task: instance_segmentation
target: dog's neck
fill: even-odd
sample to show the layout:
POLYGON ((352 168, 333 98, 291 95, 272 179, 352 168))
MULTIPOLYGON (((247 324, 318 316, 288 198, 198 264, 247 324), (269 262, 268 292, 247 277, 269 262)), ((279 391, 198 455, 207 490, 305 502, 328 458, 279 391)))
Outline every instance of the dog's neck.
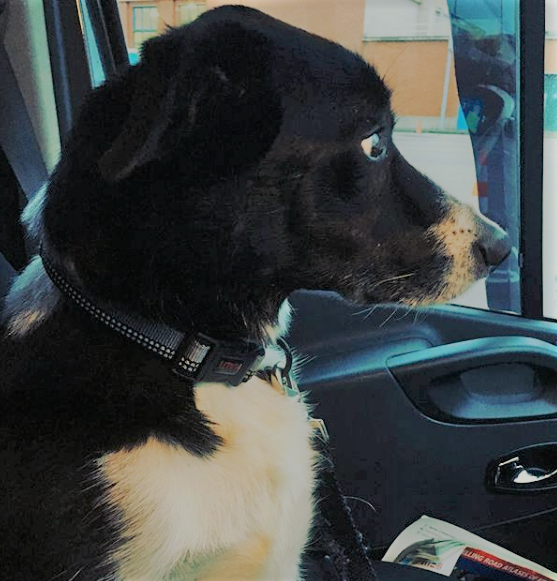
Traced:
MULTIPOLYGON (((116 332, 128 338, 164 359, 177 361, 176 370, 192 380, 196 375, 188 373, 191 367, 191 358, 202 356, 207 346, 212 346, 212 367, 217 368, 219 360, 223 362, 225 372, 236 371, 234 379, 245 379, 255 370, 264 368, 277 359, 277 352, 273 348, 282 335, 286 333, 290 317, 290 307, 287 300, 283 301, 273 324, 270 316, 267 324, 261 323, 258 337, 251 336, 247 323, 243 335, 240 329, 238 338, 223 341, 210 336, 201 328, 179 331, 164 324, 151 321, 139 316, 124 312, 89 297, 79 287, 71 268, 60 269, 47 259, 35 257, 13 285, 6 302, 5 316, 9 334, 16 337, 21 337, 32 331, 47 320, 61 301, 68 300, 78 305, 91 316, 102 322, 116 332), (218 351, 220 359, 214 357, 218 351)), ((219 374, 206 375, 212 380, 218 380, 219 374)))
MULTIPOLYGON (((161 297, 159 293, 146 293, 140 279, 131 284, 129 280, 121 281, 121 287, 138 289, 135 305, 113 303, 110 294, 103 298, 85 284, 71 257, 63 257, 51 247, 49 235, 43 223, 47 189, 46 183, 26 207, 22 215, 22 221, 30 238, 52 258, 54 263, 92 299, 149 320, 156 320, 185 334, 194 330, 222 340, 249 341, 272 347, 287 332, 290 320, 290 307, 287 300, 289 292, 280 292, 268 283, 242 281, 242 284, 223 284, 221 289, 214 290, 210 284, 204 286, 200 276, 192 272, 192 280, 200 282, 196 288, 186 288, 187 298, 174 292, 161 297)), ((49 318, 63 297, 46 273, 39 257, 35 257, 14 282, 6 299, 3 318, 12 336, 22 336, 36 328, 49 318)), ((110 277, 111 283, 116 279, 110 277)))

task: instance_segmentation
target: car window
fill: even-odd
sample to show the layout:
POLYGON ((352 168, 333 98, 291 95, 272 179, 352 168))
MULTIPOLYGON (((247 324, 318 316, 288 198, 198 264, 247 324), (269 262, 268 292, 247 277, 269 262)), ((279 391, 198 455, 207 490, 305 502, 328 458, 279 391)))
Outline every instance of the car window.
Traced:
POLYGON ((103 66, 97 40, 96 41, 92 17, 88 3, 82 0, 79 1, 79 6, 85 44, 87 58, 91 79, 92 85, 96 87, 103 83, 106 78, 106 72, 103 66))
MULTIPOLYGON (((520 183, 521 135, 520 118, 520 4, 518 0, 359 0, 320 4, 317 19, 315 3, 308 0, 294 3, 286 0, 245 0, 244 4, 260 9, 287 22, 336 41, 357 52, 377 68, 393 91, 393 104, 397 118, 395 142, 406 158, 453 195, 477 208, 508 231, 513 242, 513 253, 487 280, 478 283, 456 302, 466 305, 521 314, 524 300, 521 293, 524 258, 522 254, 520 183)), ((553 226, 555 212, 553 147, 557 125, 557 26, 553 25, 556 0, 547 0, 546 52, 544 86, 545 136, 544 209, 543 316, 557 318, 557 270, 552 255, 557 235, 553 226)), ((224 4, 226 0, 115 0, 130 63, 137 63, 142 42, 170 27, 190 22, 211 8, 224 4)), ((108 67, 95 11, 96 2, 79 0, 79 13, 92 85, 99 85, 113 71, 108 67)), ((56 113, 51 89, 37 92, 38 98, 49 102, 48 107, 31 105, 37 124, 42 144, 50 142, 45 155, 51 168, 59 153, 58 130, 53 131, 56 113), (55 111, 43 116, 41 111, 55 111)), ((32 17, 41 20, 37 9, 32 17)))
MULTIPOLYGON (((305 29, 334 40, 357 52, 377 68, 393 91, 393 105, 397 118, 394 138, 397 146, 408 160, 457 198, 471 205, 504 227, 511 234, 514 250, 504 264, 485 281, 480 281, 456 301, 458 304, 520 313, 519 183, 518 118, 518 0, 496 2, 481 0, 364 0, 320 5, 319 18, 315 18, 315 4, 308 1, 295 3, 284 0, 251 0, 244 3, 305 29)), ((227 2, 214 0, 210 2, 135 2, 117 0, 131 63, 137 62, 140 45, 147 38, 169 26, 190 22, 206 10, 227 2)))

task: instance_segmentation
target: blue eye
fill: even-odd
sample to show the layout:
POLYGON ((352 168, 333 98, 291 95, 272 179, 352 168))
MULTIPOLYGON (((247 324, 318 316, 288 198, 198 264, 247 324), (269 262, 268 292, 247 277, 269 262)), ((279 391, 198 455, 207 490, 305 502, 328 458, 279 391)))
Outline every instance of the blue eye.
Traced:
POLYGON ((381 136, 379 133, 375 133, 363 140, 362 139, 361 146, 364 152, 369 159, 373 161, 379 161, 383 159, 387 149, 383 146, 381 136))

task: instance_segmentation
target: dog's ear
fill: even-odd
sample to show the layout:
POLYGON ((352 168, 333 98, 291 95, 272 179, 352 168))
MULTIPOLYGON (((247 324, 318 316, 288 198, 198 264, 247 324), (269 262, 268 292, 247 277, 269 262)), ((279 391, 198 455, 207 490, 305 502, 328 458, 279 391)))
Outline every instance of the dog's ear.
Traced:
POLYGON ((132 77, 130 84, 133 88, 133 94, 129 95, 130 99, 130 111, 127 119, 115 140, 99 160, 99 170, 102 177, 109 182, 115 182, 125 178, 138 167, 155 158, 160 139, 168 127, 175 89, 173 66, 176 62, 176 56, 166 42, 156 40, 146 43, 143 50, 141 63, 126 73, 132 77))
POLYGON ((226 173, 229 169, 256 162, 270 146, 279 131, 282 116, 279 96, 272 89, 271 65, 272 60, 267 39, 260 33, 245 29, 237 22, 225 22, 174 30, 145 44, 140 64, 130 73, 135 75, 129 115, 119 134, 99 161, 99 170, 105 181, 114 182, 127 178, 133 171, 149 162, 171 155, 179 155, 181 168, 193 167, 200 172, 200 166, 226 173))

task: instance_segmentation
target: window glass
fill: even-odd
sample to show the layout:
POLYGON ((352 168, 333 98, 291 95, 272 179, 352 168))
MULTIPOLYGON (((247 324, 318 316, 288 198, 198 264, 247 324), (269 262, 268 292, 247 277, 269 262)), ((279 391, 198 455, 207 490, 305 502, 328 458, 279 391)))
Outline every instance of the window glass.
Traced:
POLYGON ((543 316, 557 319, 557 179, 557 0, 546 0, 544 79, 544 148, 543 171, 543 291, 544 302, 543 307, 543 316))
POLYGON ((499 224, 508 232, 513 244, 513 250, 510 256, 486 281, 487 300, 489 308, 520 313, 520 253, 519 242, 520 238, 519 113, 519 93, 518 22, 519 0, 448 0, 451 17, 456 78, 460 103, 456 130, 467 130, 474 154, 476 181, 474 192, 480 211, 499 224))
POLYGON ((80 0, 79 4, 80 14, 82 22, 83 33, 92 85, 96 87, 102 83, 106 77, 98 48, 97 40, 94 32, 90 13, 86 1, 80 0))
POLYGON ((144 41, 158 34, 158 30, 159 12, 157 6, 132 6, 133 38, 133 48, 136 50, 140 48, 144 41))
MULTIPOLYGON (((313 0, 246 0, 238 3, 254 7, 301 28, 336 41, 357 52, 377 68, 393 91, 393 106, 398 119, 394 138, 397 145, 408 160, 457 198, 475 207, 509 231, 515 250, 501 267, 485 281, 481 281, 458 300, 459 304, 520 313, 519 266, 519 219, 517 42, 518 0, 345 0, 341 2, 317 2, 313 0)), ((227 0, 186 1, 182 0, 158 0, 147 4, 118 0, 129 51, 131 56, 145 38, 156 34, 157 24, 174 26, 196 19, 204 10, 228 3, 227 0), (130 8, 133 13, 133 24, 126 23, 130 8)))

